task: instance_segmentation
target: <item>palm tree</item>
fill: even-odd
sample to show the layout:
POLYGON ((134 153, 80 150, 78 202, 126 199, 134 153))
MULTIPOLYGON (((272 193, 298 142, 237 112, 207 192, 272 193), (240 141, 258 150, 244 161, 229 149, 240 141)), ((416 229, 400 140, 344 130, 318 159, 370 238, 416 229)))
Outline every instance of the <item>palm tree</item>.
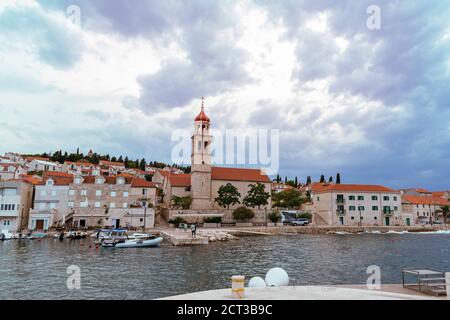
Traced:
POLYGON ((444 221, 444 224, 447 224, 447 218, 449 214, 450 210, 450 209, 449 205, 445 205, 441 207, 439 211, 442 213, 444 221))

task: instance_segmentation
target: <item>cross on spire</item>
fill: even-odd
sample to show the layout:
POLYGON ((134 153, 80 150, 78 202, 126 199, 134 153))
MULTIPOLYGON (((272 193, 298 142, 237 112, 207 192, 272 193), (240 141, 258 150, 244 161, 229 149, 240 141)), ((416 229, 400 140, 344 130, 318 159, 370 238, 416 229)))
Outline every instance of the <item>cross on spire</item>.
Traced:
POLYGON ((201 110, 204 111, 204 101, 205 99, 203 95, 202 98, 201 110))

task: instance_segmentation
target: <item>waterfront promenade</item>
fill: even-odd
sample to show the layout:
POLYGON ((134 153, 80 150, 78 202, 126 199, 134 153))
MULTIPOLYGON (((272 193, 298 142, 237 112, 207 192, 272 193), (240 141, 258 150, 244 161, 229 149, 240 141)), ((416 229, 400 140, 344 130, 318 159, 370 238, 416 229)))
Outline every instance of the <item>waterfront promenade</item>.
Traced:
POLYGON ((440 226, 378 226, 380 227, 372 226, 359 227, 355 226, 272 226, 270 227, 242 227, 210 228, 199 228, 196 237, 192 237, 190 230, 184 231, 177 228, 171 228, 155 229, 150 232, 158 234, 168 241, 177 246, 202 245, 217 241, 222 241, 233 240, 233 237, 248 236, 264 236, 283 235, 306 234, 320 234, 347 233, 351 234, 364 233, 381 233, 420 232, 430 232, 446 230, 446 227, 440 226))
POLYGON ((393 284, 381 286, 381 290, 368 290, 364 285, 332 286, 292 286, 270 287, 261 287, 245 288, 244 299, 237 299, 232 296, 231 289, 224 289, 204 291, 162 298, 162 300, 435 300, 446 299, 446 297, 435 297, 422 294, 412 290, 404 289, 401 285, 393 284))

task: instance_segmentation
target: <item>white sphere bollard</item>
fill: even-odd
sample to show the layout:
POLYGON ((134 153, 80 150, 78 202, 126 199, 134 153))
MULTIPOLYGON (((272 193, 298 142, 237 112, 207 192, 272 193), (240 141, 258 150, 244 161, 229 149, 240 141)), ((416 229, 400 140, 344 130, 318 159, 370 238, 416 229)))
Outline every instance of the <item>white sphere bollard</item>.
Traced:
POLYGON ((249 289, 251 287, 266 287, 266 282, 260 277, 252 277, 249 281, 248 285, 249 289))
POLYGON ((281 268, 276 267, 269 270, 266 275, 265 280, 267 286, 288 286, 289 282, 289 277, 286 271, 281 268))

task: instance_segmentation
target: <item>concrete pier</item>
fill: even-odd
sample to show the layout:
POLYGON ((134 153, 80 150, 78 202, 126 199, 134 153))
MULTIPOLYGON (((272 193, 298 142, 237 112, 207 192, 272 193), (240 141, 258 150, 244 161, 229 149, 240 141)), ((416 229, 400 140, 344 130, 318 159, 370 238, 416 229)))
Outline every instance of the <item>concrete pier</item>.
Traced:
POLYGON ((169 229, 165 230, 160 230, 161 237, 170 242, 176 246, 184 246, 201 245, 208 244, 208 238, 199 236, 193 237, 190 230, 185 231, 178 229, 169 229))

